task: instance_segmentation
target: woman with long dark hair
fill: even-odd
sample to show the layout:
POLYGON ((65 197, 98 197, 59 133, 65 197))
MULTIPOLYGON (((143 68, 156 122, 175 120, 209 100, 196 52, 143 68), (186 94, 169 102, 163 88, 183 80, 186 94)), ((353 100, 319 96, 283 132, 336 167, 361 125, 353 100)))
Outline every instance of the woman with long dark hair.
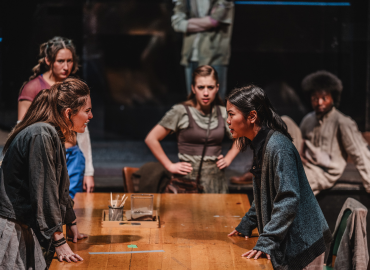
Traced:
POLYGON ((44 269, 50 264, 55 250, 59 261, 65 260, 69 262, 83 260, 70 249, 63 235, 63 223, 77 229, 76 218, 73 208, 73 202, 69 194, 69 182, 64 145, 64 141, 72 138, 76 132, 83 133, 92 116, 90 94, 88 86, 82 81, 75 79, 67 79, 60 83, 55 83, 50 89, 46 89, 38 93, 23 119, 11 132, 3 150, 5 155, 2 164, 3 175, 0 175, 0 236, 0 265, 8 269, 44 269))
POLYGON ((195 181, 197 177, 208 127, 209 125, 209 137, 205 155, 203 159, 202 174, 200 181, 205 193, 227 193, 228 189, 223 169, 230 165, 232 161, 239 152, 235 144, 230 150, 225 157, 221 153, 222 147, 222 143, 224 136, 229 134, 226 124, 226 120, 227 116, 226 111, 218 94, 219 85, 217 72, 213 67, 206 65, 198 67, 193 73, 192 86, 192 91, 186 102, 174 106, 150 132, 145 140, 146 143, 154 155, 165 168, 173 174, 180 175, 186 179, 195 181), (178 156, 181 162, 172 163, 163 150, 159 142, 172 132, 176 132, 179 152, 178 156))
MULTIPOLYGON (((18 121, 20 122, 29 108, 32 101, 41 90, 48 89, 56 83, 61 82, 78 71, 78 58, 75 47, 72 40, 62 37, 55 37, 40 45, 40 58, 37 65, 32 69, 33 74, 29 79, 21 88, 18 100, 18 121)), ((92 162, 92 158, 90 138, 88 129, 87 127, 84 133, 75 135, 65 142, 67 159, 67 163, 70 179, 70 194, 73 199, 77 192, 93 192, 94 188, 94 170, 92 162)))
POLYGON ((292 142, 292 138, 287 131, 286 125, 276 113, 264 91, 255 85, 248 86, 233 90, 227 98, 228 125, 240 149, 244 150, 249 146, 253 149, 254 157, 251 171, 254 176, 253 181, 254 200, 249 211, 245 215, 240 223, 229 236, 243 234, 247 240, 254 229, 258 228, 259 238, 254 248, 241 256, 257 259, 264 253, 271 260, 274 269, 311 269, 322 269, 324 261, 324 253, 332 238, 328 225, 310 187, 298 152, 292 142))

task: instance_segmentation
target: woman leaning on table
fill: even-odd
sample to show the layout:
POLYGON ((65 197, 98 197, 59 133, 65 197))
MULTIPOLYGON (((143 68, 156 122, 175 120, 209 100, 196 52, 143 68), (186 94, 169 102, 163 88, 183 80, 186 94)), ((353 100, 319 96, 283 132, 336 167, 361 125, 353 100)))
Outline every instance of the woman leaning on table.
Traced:
MULTIPOLYGON (((61 82, 78 71, 78 58, 75 47, 71 39, 60 37, 55 37, 40 45, 40 58, 38 64, 31 70, 35 73, 29 79, 21 88, 18 100, 18 123, 22 120, 36 95, 43 89, 48 89, 57 82, 61 82)), ((92 162, 92 158, 90 138, 88 128, 86 128, 85 132, 72 137, 65 142, 67 159, 67 165, 71 182, 70 191, 72 199, 77 192, 93 192, 94 188, 94 170, 92 162)))
POLYGON ((235 144, 234 144, 225 157, 221 154, 222 146, 222 142, 225 135, 229 136, 229 132, 225 121, 227 117, 226 111, 218 94, 219 86, 217 73, 213 67, 206 65, 196 68, 192 75, 192 91, 188 98, 184 103, 175 105, 150 132, 144 140, 154 155, 165 168, 171 173, 181 175, 185 178, 196 181, 196 179, 206 136, 210 113, 211 117, 209 137, 206 152, 203 160, 202 173, 200 183, 203 187, 205 193, 227 193, 228 189, 223 169, 229 166, 232 161, 239 152, 235 144), (163 150, 159 142, 172 132, 176 132, 179 152, 178 156, 181 162, 172 163, 163 150))
POLYGON ((0 265, 8 269, 44 269, 49 266, 55 251, 60 261, 65 260, 69 262, 82 260, 82 258, 71 250, 63 235, 63 224, 68 224, 78 233, 75 214, 72 207, 72 200, 69 194, 69 180, 67 168, 64 141, 69 139, 76 132, 83 133, 92 116, 91 107, 90 92, 88 86, 82 81, 75 79, 67 79, 62 82, 56 83, 49 89, 44 90, 38 93, 23 119, 13 130, 10 134, 3 151, 5 155, 2 164, 3 175, 0 175, 0 239, 0 265))
POLYGON ((251 171, 254 176, 253 181, 254 200, 249 211, 245 215, 240 223, 229 236, 243 234, 247 240, 251 235, 253 229, 258 228, 259 238, 254 248, 241 256, 257 259, 264 253, 271 261, 274 269, 307 269, 314 270, 323 268, 325 249, 330 244, 332 237, 326 221, 308 182, 301 160, 284 123, 274 110, 264 91, 256 86, 250 85, 245 87, 233 90, 227 98, 228 125, 241 150, 245 150, 250 145, 254 153, 253 165, 251 171))

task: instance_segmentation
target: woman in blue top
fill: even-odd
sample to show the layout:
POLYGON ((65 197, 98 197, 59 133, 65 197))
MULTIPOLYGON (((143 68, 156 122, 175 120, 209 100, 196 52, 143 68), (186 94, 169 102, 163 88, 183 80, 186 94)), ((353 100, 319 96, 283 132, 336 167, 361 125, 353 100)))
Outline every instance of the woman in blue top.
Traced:
POLYGON ((247 240, 250 236, 253 229, 258 228, 259 238, 254 248, 241 256, 257 259, 264 254, 271 260, 274 269, 310 269, 322 269, 324 261, 324 253, 332 238, 328 225, 310 187, 298 153, 287 130, 286 125, 274 110, 264 91, 256 86, 250 85, 232 91, 227 99, 228 125, 240 149, 245 150, 249 145, 254 153, 254 157, 251 172, 254 176, 253 181, 254 200, 249 210, 245 215, 238 226, 228 236, 243 234, 247 240))

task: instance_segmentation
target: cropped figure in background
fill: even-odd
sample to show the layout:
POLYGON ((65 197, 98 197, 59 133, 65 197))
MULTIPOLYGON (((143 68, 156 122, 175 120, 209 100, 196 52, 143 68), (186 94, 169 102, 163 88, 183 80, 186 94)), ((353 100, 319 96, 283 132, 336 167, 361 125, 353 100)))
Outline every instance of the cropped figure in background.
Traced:
POLYGON ((201 160, 203 148, 206 137, 208 125, 209 123, 209 136, 208 143, 203 161, 202 174, 200 181, 205 193, 227 193, 228 188, 223 169, 229 166, 232 161, 239 152, 235 142, 225 157, 221 154, 222 146, 222 142, 225 135, 231 136, 226 124, 226 120, 227 116, 226 111, 218 94, 219 84, 217 73, 213 67, 205 65, 197 68, 193 71, 192 88, 192 93, 184 103, 175 105, 150 132, 145 140, 146 143, 154 155, 158 160, 167 170, 173 174, 180 175, 187 179, 195 181, 197 176, 197 171, 201 160), (172 163, 166 155, 159 142, 172 132, 176 132, 179 152, 178 156, 181 161, 177 163, 172 163))
POLYGON ((223 100, 225 96, 227 85, 227 73, 230 55, 230 43, 231 39, 234 14, 234 5, 232 1, 224 0, 175 0, 174 13, 171 19, 173 27, 175 31, 184 33, 183 41, 181 65, 185 66, 185 75, 188 94, 192 93, 191 92, 192 73, 199 65, 210 65, 214 67, 218 73, 220 84, 219 94, 223 100))
MULTIPOLYGON (((20 91, 18 102, 18 121, 22 120, 36 95, 43 89, 48 89, 57 82, 63 81, 71 75, 78 71, 78 57, 74 46, 72 40, 60 37, 55 37, 40 46, 40 56, 39 63, 33 69, 34 74, 30 77, 28 82, 25 82, 20 91)), ((94 188, 94 170, 92 160, 90 137, 87 127, 85 132, 76 136, 65 142, 67 157, 67 163, 71 186, 70 187, 70 194, 73 199, 77 192, 93 192, 94 188)))
POLYGON ((82 261, 81 257, 73 252, 67 243, 63 233, 63 225, 65 224, 72 230, 75 235, 79 235, 73 208, 73 202, 69 194, 69 178, 66 163, 64 140, 74 136, 75 132, 83 133, 87 122, 92 118, 90 94, 88 86, 80 80, 74 79, 67 79, 62 82, 56 83, 48 89, 43 90, 37 94, 20 123, 12 130, 2 152, 5 154, 0 174, 0 269, 48 269, 56 251, 59 261, 82 261))
POLYGON ((251 236, 253 229, 258 228, 259 236, 255 247, 241 256, 257 259, 264 254, 270 259, 274 269, 317 270, 323 270, 325 251, 328 247, 332 239, 330 230, 316 199, 313 194, 309 184, 297 150, 292 143, 292 139, 288 132, 285 124, 275 111, 265 93, 262 89, 253 85, 248 86, 233 90, 227 98, 228 125, 241 150, 245 150, 250 145, 254 151, 252 172, 254 176, 253 181, 253 188, 254 200, 249 210, 242 219, 240 223, 228 236, 235 236, 242 234, 247 239, 251 236))
POLYGON ((288 117, 282 117, 288 127, 288 131, 292 135, 295 145, 300 153, 306 174, 311 187, 315 195, 322 190, 332 187, 342 174, 346 166, 348 156, 353 161, 362 178, 364 186, 367 192, 370 192, 370 152, 365 141, 356 124, 350 117, 343 114, 335 108, 339 106, 342 89, 342 83, 340 79, 332 73, 325 71, 318 71, 305 77, 302 83, 303 91, 307 93, 310 97, 312 106, 314 111, 305 116, 301 123, 300 128, 288 117))

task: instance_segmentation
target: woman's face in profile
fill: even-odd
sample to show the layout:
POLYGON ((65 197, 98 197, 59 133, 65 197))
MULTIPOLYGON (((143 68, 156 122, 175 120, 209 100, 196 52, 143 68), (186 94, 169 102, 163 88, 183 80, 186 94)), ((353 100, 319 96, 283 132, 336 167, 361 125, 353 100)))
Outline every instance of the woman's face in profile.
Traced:
POLYGON ((211 76, 197 76, 195 79, 195 85, 192 85, 192 90, 195 95, 196 100, 198 104, 202 107, 206 107, 210 105, 214 100, 218 92, 219 86, 216 82, 214 78, 211 76))
POLYGON ((248 116, 249 117, 245 118, 243 113, 235 106, 228 101, 227 100, 227 105, 226 107, 228 115, 227 122, 229 126, 230 132, 231 132, 234 139, 245 137, 251 140, 253 140, 254 136, 255 136, 254 131, 254 127, 257 123, 257 112, 254 110, 250 111, 248 116))
POLYGON ((93 117, 91 110, 92 108, 90 95, 89 97, 88 95, 85 105, 81 107, 77 114, 71 116, 71 120, 73 124, 72 130, 78 133, 84 133, 88 123, 93 117))
POLYGON ((250 125, 240 110, 239 110, 232 104, 228 101, 227 102, 226 107, 228 115, 227 122, 229 126, 230 131, 234 139, 240 138, 241 137, 245 137, 245 134, 248 129, 250 125))

